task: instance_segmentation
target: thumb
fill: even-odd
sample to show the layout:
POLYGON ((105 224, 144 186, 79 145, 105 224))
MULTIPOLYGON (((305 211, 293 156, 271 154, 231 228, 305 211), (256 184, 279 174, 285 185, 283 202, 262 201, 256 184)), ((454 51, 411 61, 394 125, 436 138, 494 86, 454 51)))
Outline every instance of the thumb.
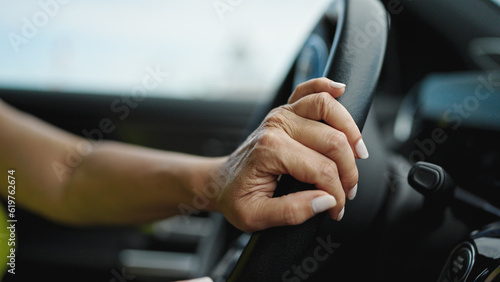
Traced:
POLYGON ((256 211, 255 218, 262 219, 254 226, 259 230, 275 226, 294 225, 300 224, 317 214, 332 209, 337 205, 337 202, 333 196, 321 190, 309 190, 298 192, 275 198, 260 198, 259 208, 256 211))

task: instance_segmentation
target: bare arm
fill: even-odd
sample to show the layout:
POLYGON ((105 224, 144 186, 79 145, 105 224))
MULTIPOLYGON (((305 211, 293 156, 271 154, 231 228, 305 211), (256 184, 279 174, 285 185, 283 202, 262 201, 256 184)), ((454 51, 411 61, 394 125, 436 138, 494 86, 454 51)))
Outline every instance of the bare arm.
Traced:
MULTIPOLYGON (((346 198, 352 199, 356 196, 358 176, 355 158, 367 158, 368 154, 360 133, 352 118, 346 110, 335 98, 343 94, 345 85, 332 82, 324 77, 303 83, 296 88, 288 104, 274 109, 266 118, 258 129, 230 156, 219 158, 207 158, 156 150, 115 142, 104 141, 94 146, 87 140, 65 132, 0 102, 0 171, 16 170, 16 200, 21 205, 52 220, 74 225, 123 224, 142 223, 181 213, 189 213, 197 210, 220 211, 237 227, 245 231, 255 231, 274 226, 300 224, 318 212, 328 211, 332 219, 341 220, 346 198), (317 189, 290 194, 279 198, 272 198, 280 174, 289 174, 300 181, 316 185, 317 189)), ((8 189, 1 188, 0 193, 5 197, 8 189)))
MULTIPOLYGON (((115 142, 102 142, 94 146, 88 140, 72 135, 11 107, 0 101, 0 127, 3 131, 0 135, 0 170, 5 172, 9 169, 16 169, 17 187, 16 193, 19 203, 26 208, 53 220, 71 224, 116 224, 145 222, 180 213, 179 204, 184 203, 191 206, 197 189, 202 189, 209 171, 215 169, 225 159, 221 158, 211 159, 151 149, 115 142)), ((7 189, 1 189, 0 193, 6 198, 7 189)), ((210 205, 206 209, 214 209, 210 205)))

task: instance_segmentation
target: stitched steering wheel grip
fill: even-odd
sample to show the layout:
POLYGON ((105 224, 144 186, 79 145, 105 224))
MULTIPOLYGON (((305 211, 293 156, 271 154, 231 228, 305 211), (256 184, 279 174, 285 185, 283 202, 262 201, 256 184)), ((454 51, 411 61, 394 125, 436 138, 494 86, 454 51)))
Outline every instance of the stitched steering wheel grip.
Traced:
MULTIPOLYGON (((349 111, 361 131, 366 120, 381 69, 385 52, 389 26, 389 18, 382 4, 376 0, 337 0, 338 19, 335 33, 327 64, 324 72, 324 76, 347 85, 345 93, 337 100, 349 111)), ((324 212, 315 216, 302 224, 293 226, 276 227, 254 233, 233 270, 227 281, 233 282, 238 281, 301 281, 312 280, 317 271, 326 266, 332 267, 332 261, 341 259, 342 252, 335 249, 348 241, 349 232, 343 232, 337 236, 334 232, 341 227, 339 223, 329 218, 328 214, 324 212), (304 268, 300 274, 294 273, 296 267, 301 265, 306 266, 315 273, 304 268), (318 246, 324 248, 319 251, 318 246)), ((287 175, 283 175, 273 196, 277 197, 302 190, 315 189, 314 185, 302 183, 287 175)), ((333 281, 335 276, 335 269, 331 269, 333 281)))

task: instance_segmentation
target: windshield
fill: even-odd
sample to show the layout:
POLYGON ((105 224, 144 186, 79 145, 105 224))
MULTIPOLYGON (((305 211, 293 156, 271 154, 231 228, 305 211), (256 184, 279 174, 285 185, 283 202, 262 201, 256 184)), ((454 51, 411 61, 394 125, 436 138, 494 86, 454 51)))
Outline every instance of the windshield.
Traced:
POLYGON ((143 79, 146 73, 154 71, 162 74, 166 80, 153 90, 153 95, 185 99, 226 99, 253 100, 263 98, 276 90, 289 69, 300 48, 330 1, 326 0, 303 1, 299 0, 282 0, 270 1, 258 0, 172 1, 154 0, 132 1, 63 0, 17 1, 0 0, 2 7, 0 14, 0 81, 0 88, 100 94, 126 94, 143 79))

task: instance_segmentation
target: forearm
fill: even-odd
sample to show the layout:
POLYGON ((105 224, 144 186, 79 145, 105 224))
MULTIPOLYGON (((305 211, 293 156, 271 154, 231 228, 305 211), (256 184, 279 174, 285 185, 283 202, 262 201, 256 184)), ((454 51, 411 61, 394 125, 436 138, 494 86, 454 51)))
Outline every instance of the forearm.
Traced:
MULTIPOLYGON (((346 109, 335 99, 344 93, 345 85, 321 78, 299 84, 290 98, 289 103, 271 111, 261 124, 229 158, 204 158, 150 149, 114 142, 101 141, 99 145, 67 133, 0 103, 0 172, 16 168, 16 203, 53 220, 76 225, 130 224, 143 223, 177 214, 194 213, 200 210, 221 211, 233 225, 247 232, 265 229, 273 226, 301 224, 316 214, 327 211, 332 219, 341 220, 344 214, 346 198, 353 200, 357 192, 358 173, 355 158, 368 158, 368 153, 358 127, 346 109), (273 197, 279 175, 289 174, 300 182, 312 184, 317 188, 288 194, 281 197, 273 197)), ((0 189, 0 194, 6 197, 7 189, 0 189)))
MULTIPOLYGON (((115 142, 104 141, 99 144, 92 144, 87 140, 65 132, 40 120, 18 111, 0 102, 0 169, 5 172, 9 169, 16 169, 16 200, 22 206, 49 219, 71 224, 110 224, 141 223, 179 213, 179 204, 183 203, 193 207, 193 200, 196 194, 202 193, 208 173, 219 165, 221 159, 205 158, 156 150, 115 142)), ((5 198, 7 191, 6 186, 0 192, 5 198)), ((208 205, 205 209, 213 209, 213 205, 208 205)))
MULTIPOLYGON (((60 220, 71 223, 84 224, 118 224, 141 223, 178 214, 181 210, 178 205, 182 204, 193 207, 193 199, 202 192, 206 185, 207 178, 211 171, 217 169, 222 159, 205 158, 144 148, 113 142, 105 142, 98 147, 89 155, 85 157, 79 166, 75 168, 72 176, 63 189, 62 205, 67 212, 60 220)), ((214 210, 213 206, 209 204, 205 209, 214 210)))

